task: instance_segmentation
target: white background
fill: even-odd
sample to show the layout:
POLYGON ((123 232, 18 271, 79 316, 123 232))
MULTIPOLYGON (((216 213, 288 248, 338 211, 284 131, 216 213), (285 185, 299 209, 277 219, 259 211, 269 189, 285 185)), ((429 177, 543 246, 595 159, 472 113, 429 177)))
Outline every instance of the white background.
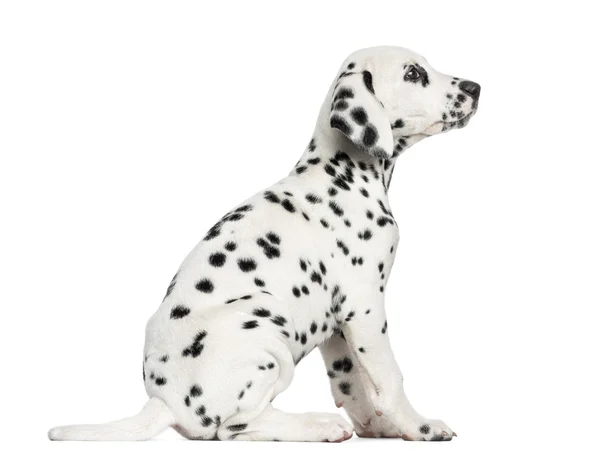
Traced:
MULTIPOLYGON (((0 2, 0 142, 2 330, 1 380, 2 447, 36 448, 40 453, 166 453, 195 453, 239 450, 245 453, 401 451, 405 453, 532 453, 546 448, 589 451, 598 449, 600 256, 600 180, 597 24, 587 2, 491 2, 373 1, 284 2, 24 1, 0 2), (387 292, 390 333, 413 405, 426 416, 445 420, 460 436, 449 444, 434 444, 354 439, 340 445, 314 444, 184 442, 170 430, 151 443, 52 443, 46 440, 47 428, 61 424, 108 421, 138 412, 146 398, 140 375, 145 321, 154 312, 180 262, 213 223, 235 204, 288 174, 310 138, 320 104, 342 60, 354 49, 381 44, 401 45, 421 53, 440 71, 482 84, 480 111, 467 128, 426 140, 399 158, 389 198, 402 232, 399 253, 387 292)), ((322 361, 316 351, 298 366, 294 383, 275 403, 287 411, 335 411, 322 361)))

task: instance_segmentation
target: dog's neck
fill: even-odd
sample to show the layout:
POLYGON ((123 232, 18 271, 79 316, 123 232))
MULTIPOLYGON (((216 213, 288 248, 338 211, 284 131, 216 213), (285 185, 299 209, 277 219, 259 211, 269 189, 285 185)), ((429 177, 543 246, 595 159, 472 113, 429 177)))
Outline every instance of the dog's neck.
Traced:
MULTIPOLYGON (((418 136, 410 137, 395 136, 395 141, 399 146, 391 157, 386 159, 376 158, 361 150, 337 130, 330 127, 329 120, 329 102, 326 102, 321 110, 311 141, 290 174, 297 176, 302 179, 309 179, 313 176, 326 172, 325 165, 333 165, 339 177, 345 181, 350 177, 343 175, 347 164, 342 157, 346 154, 354 163, 352 179, 361 187, 366 188, 369 192, 381 198, 387 198, 387 193, 390 185, 393 172, 400 150, 404 151, 423 138, 418 136), (366 181, 362 175, 366 176, 366 181)), ((350 185, 355 182, 346 182, 350 185)))

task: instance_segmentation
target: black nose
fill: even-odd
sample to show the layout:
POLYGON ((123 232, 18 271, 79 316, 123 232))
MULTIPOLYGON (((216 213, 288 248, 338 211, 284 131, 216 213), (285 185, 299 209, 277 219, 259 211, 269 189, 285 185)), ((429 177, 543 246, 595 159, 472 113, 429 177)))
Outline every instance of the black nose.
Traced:
POLYGON ((475 100, 479 99, 480 91, 480 85, 474 82, 465 80, 459 83, 459 88, 463 91, 469 95, 475 100))

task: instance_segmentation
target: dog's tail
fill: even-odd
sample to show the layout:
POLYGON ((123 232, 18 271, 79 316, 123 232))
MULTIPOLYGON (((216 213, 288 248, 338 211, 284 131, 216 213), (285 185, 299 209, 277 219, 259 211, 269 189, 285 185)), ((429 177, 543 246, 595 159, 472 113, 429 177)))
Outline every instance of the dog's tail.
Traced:
POLYGON ((51 428, 48 435, 51 440, 64 440, 97 441, 107 440, 112 441, 127 441, 146 440, 158 434, 170 426, 174 425, 175 421, 173 414, 161 399, 152 396, 137 415, 120 420, 104 424, 90 425, 76 425, 51 428))

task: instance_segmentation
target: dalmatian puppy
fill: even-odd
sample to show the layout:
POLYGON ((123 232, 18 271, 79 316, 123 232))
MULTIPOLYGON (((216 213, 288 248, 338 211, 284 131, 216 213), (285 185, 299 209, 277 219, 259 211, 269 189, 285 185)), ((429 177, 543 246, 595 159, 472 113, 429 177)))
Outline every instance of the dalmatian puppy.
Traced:
POLYGON ((345 60, 322 105, 312 139, 290 175, 231 209, 210 230, 186 258, 169 285, 163 301, 147 325, 143 361, 143 380, 150 399, 136 416, 105 424, 56 427, 48 432, 52 440, 145 440, 171 426, 190 439, 312 441, 344 441, 354 432, 363 437, 400 437, 407 440, 448 441, 456 434, 442 421, 427 419, 414 410, 403 391, 403 378, 390 346, 383 296, 398 245, 398 229, 387 198, 395 163, 401 152, 430 135, 465 126, 477 110, 480 85, 436 72, 423 57, 400 47, 379 47, 356 51, 345 60), (274 408, 270 402, 291 383, 295 364, 318 346, 327 368, 336 405, 345 409, 353 424, 335 414, 319 413, 292 414, 274 408))

